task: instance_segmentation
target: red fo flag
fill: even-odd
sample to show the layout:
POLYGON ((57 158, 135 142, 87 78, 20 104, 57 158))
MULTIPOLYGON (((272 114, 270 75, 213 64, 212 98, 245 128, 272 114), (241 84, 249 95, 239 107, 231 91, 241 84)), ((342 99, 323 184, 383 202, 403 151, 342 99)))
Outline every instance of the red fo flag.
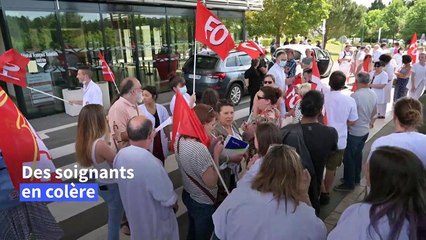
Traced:
POLYGON ((244 41, 239 44, 237 48, 237 51, 246 52, 252 59, 256 59, 257 58, 262 54, 256 46, 251 43, 251 41, 244 41))
POLYGON ((26 66, 30 60, 21 55, 20 53, 13 49, 10 49, 0 56, 0 80, 14 84, 23 87, 27 87, 26 76, 26 66))
POLYGON ((230 51, 235 47, 235 43, 224 24, 212 13, 198 0, 197 2, 196 15, 196 40, 206 45, 215 52, 224 60, 230 51))
POLYGON ((116 80, 115 77, 114 73, 112 71, 105 60, 104 57, 100 51, 99 53, 99 57, 102 68, 102 73, 105 81, 115 82, 114 81, 116 80))
POLYGON ((299 100, 301 100, 301 99, 300 95, 296 92, 296 85, 301 84, 302 84, 302 80, 300 74, 298 74, 295 78, 294 82, 293 83, 289 88, 285 94, 284 96, 284 100, 287 108, 289 110, 293 109, 299 100))
POLYGON ((417 37, 416 32, 415 32, 412 37, 411 42, 407 51, 407 54, 412 58, 412 62, 413 64, 416 63, 417 53, 417 37))
POLYGON ((323 92, 327 89, 326 88, 321 81, 320 74, 317 63, 315 57, 316 56, 312 56, 312 79, 311 81, 315 84, 315 88, 312 88, 312 90, 316 90, 325 93, 323 92))
POLYGON ((54 177, 55 167, 52 161, 52 158, 42 140, 41 140, 27 120, 18 109, 2 88, 0 86, 0 117, 0 123, 2 127, 2 131, 0 131, 0 147, 10 176, 13 184, 16 190, 19 190, 19 183, 32 183, 44 181, 54 182, 59 182, 62 180, 58 180, 54 177), (23 165, 33 169, 39 169, 45 172, 45 169, 49 169, 51 174, 52 174, 50 180, 48 179, 23 178, 23 165))
POLYGON ((204 129, 204 128, 194 111, 190 108, 185 100, 178 90, 176 96, 175 108, 173 114, 172 135, 172 139, 171 143, 173 148, 177 133, 178 134, 196 138, 200 140, 204 144, 208 147, 210 140, 204 129))

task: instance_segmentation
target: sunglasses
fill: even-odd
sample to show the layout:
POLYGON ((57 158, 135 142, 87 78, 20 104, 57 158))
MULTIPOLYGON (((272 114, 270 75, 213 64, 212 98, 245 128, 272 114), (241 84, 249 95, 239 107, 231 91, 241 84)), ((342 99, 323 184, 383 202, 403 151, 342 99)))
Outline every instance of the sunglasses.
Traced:
POLYGON ((259 100, 263 99, 267 99, 264 97, 257 96, 257 99, 259 100))
POLYGON ((273 84, 273 81, 264 81, 264 84, 273 84))

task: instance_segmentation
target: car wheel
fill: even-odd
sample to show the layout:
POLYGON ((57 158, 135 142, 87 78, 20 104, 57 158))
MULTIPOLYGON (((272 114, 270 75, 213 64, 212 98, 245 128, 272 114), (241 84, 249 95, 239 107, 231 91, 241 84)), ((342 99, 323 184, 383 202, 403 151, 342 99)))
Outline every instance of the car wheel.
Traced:
POLYGON ((242 92, 243 90, 241 86, 241 85, 235 83, 231 85, 228 95, 228 99, 230 99, 230 100, 234 105, 238 105, 242 97, 243 92, 242 92))

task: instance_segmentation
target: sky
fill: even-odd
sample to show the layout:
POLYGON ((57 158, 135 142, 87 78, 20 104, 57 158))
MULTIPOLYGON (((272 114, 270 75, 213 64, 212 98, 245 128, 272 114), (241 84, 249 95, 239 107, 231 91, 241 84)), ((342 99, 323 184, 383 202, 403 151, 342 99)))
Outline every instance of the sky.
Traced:
MULTIPOLYGON (((372 0, 353 0, 358 4, 363 5, 367 7, 370 7, 372 2, 374 1, 372 0)), ((392 0, 382 0, 382 2, 386 5, 392 0)))

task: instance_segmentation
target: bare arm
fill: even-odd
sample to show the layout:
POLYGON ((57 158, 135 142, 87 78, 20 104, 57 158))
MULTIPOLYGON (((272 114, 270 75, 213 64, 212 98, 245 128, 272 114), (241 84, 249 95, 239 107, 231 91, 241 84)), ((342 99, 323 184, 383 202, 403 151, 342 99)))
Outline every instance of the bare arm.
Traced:
POLYGON ((369 84, 370 89, 371 88, 382 89, 387 85, 385 84, 369 84))
POLYGON ((116 154, 115 153, 104 140, 99 140, 97 144, 96 143, 96 148, 95 150, 97 163, 102 163, 100 162, 106 161, 112 166, 114 159, 116 154))
POLYGON ((412 72, 411 77, 411 91, 414 92, 415 90, 415 85, 416 87, 415 80, 415 74, 416 73, 412 72))
POLYGON ((83 105, 83 101, 81 100, 71 100, 69 101, 70 105, 83 105))

